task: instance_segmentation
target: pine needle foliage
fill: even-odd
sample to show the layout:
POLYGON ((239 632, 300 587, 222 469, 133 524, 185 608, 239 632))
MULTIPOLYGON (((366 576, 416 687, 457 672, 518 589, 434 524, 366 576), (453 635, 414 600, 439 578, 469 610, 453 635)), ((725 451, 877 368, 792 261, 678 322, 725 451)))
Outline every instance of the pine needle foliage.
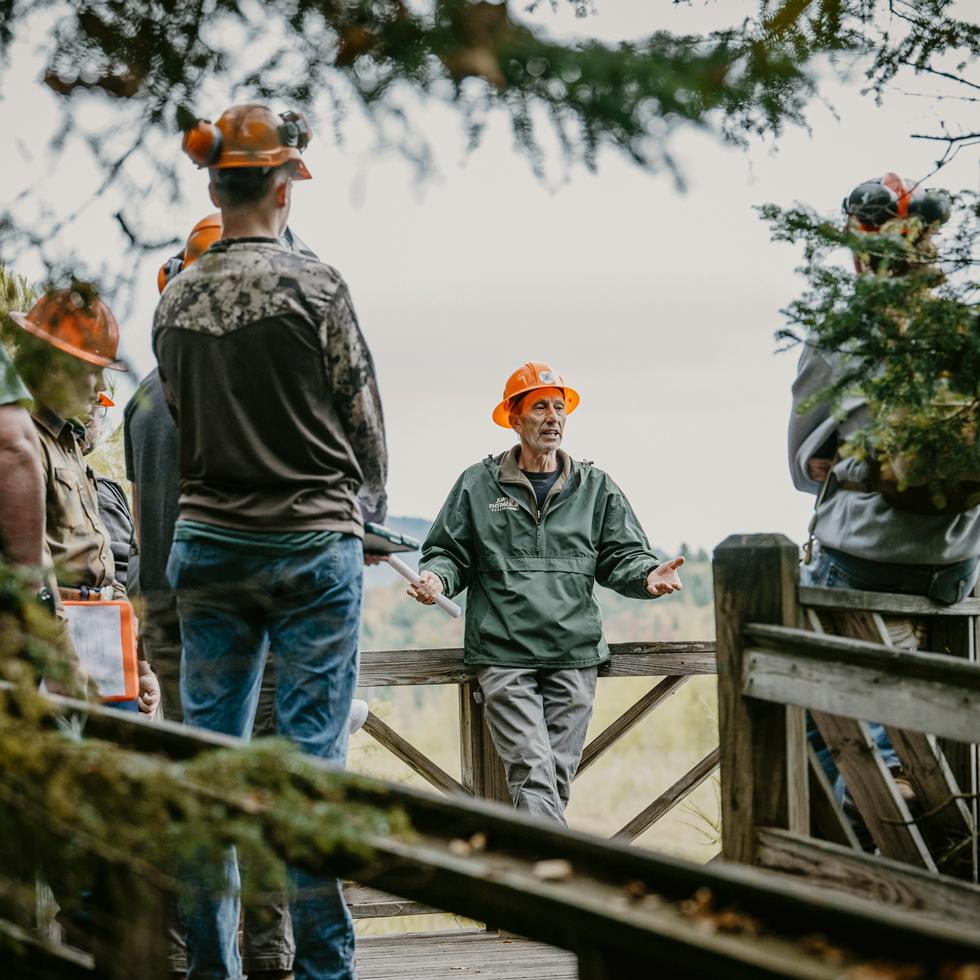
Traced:
MULTIPOLYGON (((724 29, 698 34, 661 30, 629 43, 556 39, 517 3, 468 0, 147 0, 0 0, 0 79, 17 45, 29 44, 44 56, 41 80, 62 102, 64 117, 50 148, 56 156, 85 146, 104 178, 97 191, 121 201, 115 218, 134 250, 149 250, 167 245, 146 225, 138 205, 147 195, 179 197, 181 163, 174 136, 197 114, 214 115, 224 107, 204 103, 217 91, 241 101, 263 100, 308 111, 319 124, 332 119, 334 138, 342 141, 346 117, 357 110, 376 125, 380 146, 396 146, 425 173, 431 168, 431 149, 412 117, 415 104, 435 100, 457 111, 473 148, 493 115, 509 116, 515 143, 540 175, 546 170, 547 148, 556 138, 565 165, 597 166, 603 148, 622 154, 645 168, 668 170, 683 183, 670 146, 677 129, 695 127, 742 146, 755 137, 777 138, 787 125, 805 125, 805 107, 817 93, 817 69, 840 57, 863 64, 867 88, 881 98, 901 73, 945 75, 945 83, 976 87, 964 74, 980 53, 980 28, 952 17, 956 0, 758 0, 754 14, 724 29)), ((42 257, 52 279, 110 277, 110 270, 87 268, 89 257, 67 254, 58 235, 86 212, 87 200, 69 214, 52 212, 38 190, 0 210, 0 233, 11 251, 30 249, 42 257)), ((582 19, 601 17, 606 0, 532 0, 528 10, 571 7, 582 19)))
POLYGON ((776 336, 785 345, 809 344, 839 366, 833 384, 801 408, 806 411, 817 401, 829 400, 843 419, 848 413, 844 403, 856 398, 869 406, 862 423, 848 433, 840 454, 872 461, 885 485, 893 482, 898 493, 923 487, 936 511, 960 510, 980 502, 980 310, 980 285, 975 274, 980 222, 980 198, 965 190, 954 200, 955 226, 941 235, 914 220, 886 222, 876 234, 857 232, 801 206, 784 210, 770 204, 759 209, 777 241, 803 244, 806 291, 783 311, 788 323, 776 336), (845 249, 858 256, 867 272, 859 273, 838 260, 845 249))
MULTIPOLYGON (((15 572, 2 566, 0 573, 0 710, 0 917, 23 921, 36 869, 41 869, 63 909, 82 909, 91 916, 121 915, 124 920, 100 925, 118 931, 158 904, 153 893, 180 894, 187 868, 219 867, 224 848, 234 843, 249 868, 246 896, 284 887, 283 861, 299 862, 312 870, 335 875, 347 868, 369 866, 373 857, 372 842, 382 835, 413 836, 403 811, 349 798, 357 777, 340 778, 314 766, 296 749, 282 740, 262 740, 242 748, 206 752, 186 762, 174 762, 151 753, 133 752, 85 735, 85 721, 60 719, 37 687, 41 676, 71 685, 71 667, 57 622, 39 607, 15 572), (104 888, 107 869, 125 881, 125 894, 114 908, 106 908, 104 888)), ((147 927, 165 936, 162 920, 147 927)))
POLYGON ((9 318, 10 312, 27 312, 38 297, 36 290, 29 280, 0 263, 0 342, 9 350, 14 344, 15 328, 9 318))

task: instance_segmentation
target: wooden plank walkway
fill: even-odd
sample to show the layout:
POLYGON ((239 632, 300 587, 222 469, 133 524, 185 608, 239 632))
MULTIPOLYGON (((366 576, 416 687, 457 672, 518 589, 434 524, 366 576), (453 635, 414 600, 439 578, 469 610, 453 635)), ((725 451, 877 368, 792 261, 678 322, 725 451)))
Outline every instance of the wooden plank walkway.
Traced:
POLYGON ((459 932, 445 932, 358 938, 357 946, 357 980, 448 980, 452 978, 476 977, 486 980, 578 980, 577 960, 573 954, 544 944, 516 938, 505 938, 479 930, 459 932))

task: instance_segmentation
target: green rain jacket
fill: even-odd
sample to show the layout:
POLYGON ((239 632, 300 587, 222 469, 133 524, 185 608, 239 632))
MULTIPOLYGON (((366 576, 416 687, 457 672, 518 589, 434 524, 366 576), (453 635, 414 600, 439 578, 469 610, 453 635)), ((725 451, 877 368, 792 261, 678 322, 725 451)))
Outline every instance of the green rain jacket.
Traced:
POLYGON ((552 487, 539 515, 532 486, 517 466, 519 446, 495 458, 490 456, 465 470, 450 493, 423 545, 420 569, 438 574, 449 597, 468 589, 465 622, 465 660, 467 664, 554 669, 589 667, 606 661, 610 653, 602 632, 600 611, 593 593, 595 581, 628 597, 650 600, 645 577, 663 561, 652 549, 627 499, 608 475, 587 462, 576 462, 559 450, 562 473, 552 487))

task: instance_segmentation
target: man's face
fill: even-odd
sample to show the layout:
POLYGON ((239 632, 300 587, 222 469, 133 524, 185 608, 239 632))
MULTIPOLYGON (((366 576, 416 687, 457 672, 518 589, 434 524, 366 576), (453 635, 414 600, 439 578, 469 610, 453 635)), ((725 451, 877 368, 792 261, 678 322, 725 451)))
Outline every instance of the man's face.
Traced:
POLYGON ((524 446, 531 451, 537 453, 553 452, 560 447, 566 419, 565 399, 563 390, 555 388, 548 388, 529 392, 510 415, 511 425, 519 435, 524 446))
POLYGON ((50 370, 43 383, 43 391, 36 393, 42 402, 63 417, 83 417, 89 414, 98 397, 98 393, 106 387, 102 368, 59 351, 51 361, 50 370))

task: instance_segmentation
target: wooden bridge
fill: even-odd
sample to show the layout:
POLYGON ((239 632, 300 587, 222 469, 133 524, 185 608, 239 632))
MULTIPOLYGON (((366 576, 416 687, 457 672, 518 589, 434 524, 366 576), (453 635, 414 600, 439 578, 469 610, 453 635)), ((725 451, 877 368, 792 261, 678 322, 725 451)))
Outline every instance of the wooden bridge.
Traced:
MULTIPOLYGON (((607 840, 538 823, 508 809, 502 773, 458 649, 364 653, 361 685, 456 684, 460 690, 459 737, 462 777, 457 781, 376 717, 368 720, 367 730, 439 790, 441 797, 358 777, 342 776, 349 801, 400 807, 410 820, 410 835, 377 835, 368 864, 339 866, 336 856, 306 855, 301 863, 312 872, 341 873, 359 883, 348 891, 354 915, 411 915, 440 908, 491 925, 488 929, 437 935, 406 934, 360 941, 358 969, 361 980, 477 976, 490 980, 655 977, 980 977, 980 890, 977 886, 976 742, 980 741, 980 666, 976 661, 977 599, 947 610, 915 598, 797 588, 797 548, 783 537, 755 536, 727 540, 715 554, 717 657, 712 643, 617 645, 604 675, 663 678, 588 746, 582 768, 601 763, 604 752, 691 676, 718 671, 724 860, 701 866, 632 848, 628 843, 691 792, 719 763, 716 749, 607 840), (812 756, 804 734, 804 709, 811 710, 881 855, 863 852, 812 756), (919 800, 914 813, 903 800, 867 732, 867 718, 885 722, 919 800)), ((121 973, 117 957, 96 962, 12 924, 0 925, 0 947, 18 949, 9 975, 28 977, 156 977, 165 961, 162 924, 148 910, 121 973)), ((86 717, 85 736, 118 742, 121 751, 179 760, 237 742, 224 737, 56 699, 52 711, 86 717)), ((274 816, 255 815, 269 827, 274 816)))

